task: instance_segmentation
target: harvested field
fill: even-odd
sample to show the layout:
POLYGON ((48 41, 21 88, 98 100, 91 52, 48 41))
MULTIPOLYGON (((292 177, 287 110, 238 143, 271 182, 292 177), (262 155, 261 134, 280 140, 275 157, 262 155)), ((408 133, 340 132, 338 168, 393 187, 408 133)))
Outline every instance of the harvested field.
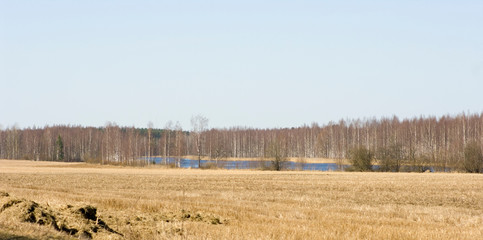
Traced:
POLYGON ((408 173, 379 173, 287 172, 249 171, 109 167, 79 163, 60 163, 0 160, 0 238, 33 239, 272 239, 477 239, 483 237, 483 174, 408 173))

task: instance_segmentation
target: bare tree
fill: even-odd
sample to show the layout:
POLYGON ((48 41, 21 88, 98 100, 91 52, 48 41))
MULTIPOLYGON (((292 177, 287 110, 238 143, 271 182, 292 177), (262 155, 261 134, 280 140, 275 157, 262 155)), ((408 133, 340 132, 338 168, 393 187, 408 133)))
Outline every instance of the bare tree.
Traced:
POLYGON ((279 138, 275 137, 276 138, 271 141, 266 150, 265 157, 270 159, 271 167, 272 170, 279 171, 285 168, 285 165, 287 161, 286 147, 285 149, 283 142, 279 138))
POLYGON ((208 126, 208 119, 202 115, 198 114, 198 115, 194 116, 191 118, 192 132, 194 135, 196 143, 198 159, 198 163, 199 163, 198 167, 201 167, 202 143, 202 135, 206 130, 208 126))
POLYGON ((168 159, 170 156, 170 149, 171 137, 171 133, 173 128, 173 124, 172 121, 168 121, 165 126, 165 130, 164 128, 165 133, 164 136, 165 140, 164 149, 165 155, 164 164, 166 164, 168 163, 168 159))
POLYGON ((150 122, 148 122, 148 146, 147 161, 148 163, 147 164, 149 165, 151 161, 151 139, 153 124, 150 120, 150 122))
POLYGON ((176 156, 177 158, 175 163, 177 167, 181 167, 181 149, 182 143, 181 145, 182 137, 182 129, 181 125, 178 120, 174 128, 175 130, 175 146, 176 156))

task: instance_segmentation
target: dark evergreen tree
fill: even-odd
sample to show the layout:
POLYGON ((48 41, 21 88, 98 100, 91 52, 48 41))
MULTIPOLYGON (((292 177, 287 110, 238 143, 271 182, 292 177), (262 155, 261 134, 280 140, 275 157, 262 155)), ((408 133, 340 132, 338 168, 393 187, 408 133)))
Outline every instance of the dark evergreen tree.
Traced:
POLYGON ((63 161, 64 159, 64 146, 63 141, 60 135, 59 134, 56 142, 57 156, 56 154, 57 161, 63 161))

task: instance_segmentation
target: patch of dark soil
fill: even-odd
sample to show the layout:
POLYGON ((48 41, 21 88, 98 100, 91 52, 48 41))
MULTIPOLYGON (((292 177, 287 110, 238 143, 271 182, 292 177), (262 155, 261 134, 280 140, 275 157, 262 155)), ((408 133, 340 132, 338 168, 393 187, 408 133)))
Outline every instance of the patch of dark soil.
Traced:
POLYGON ((14 199, 12 200, 11 200, 3 204, 2 208, 0 208, 0 213, 4 211, 6 209, 14 205, 23 202, 20 200, 14 199))
POLYGON ((88 205, 89 206, 82 207, 78 209, 78 212, 81 213, 83 217, 89 220, 97 221, 97 209, 95 207, 88 205))
POLYGON ((60 228, 60 230, 69 234, 69 235, 73 235, 77 234, 79 230, 78 230, 74 228, 69 228, 69 227, 65 225, 61 225, 60 228))
POLYGON ((109 232, 120 235, 122 235, 111 228, 101 219, 97 217, 97 208, 96 208, 92 206, 88 205, 78 209, 77 212, 81 214, 83 218, 84 218, 88 220, 95 221, 96 225, 92 228, 91 228, 94 233, 98 232, 99 227, 104 229, 109 232))

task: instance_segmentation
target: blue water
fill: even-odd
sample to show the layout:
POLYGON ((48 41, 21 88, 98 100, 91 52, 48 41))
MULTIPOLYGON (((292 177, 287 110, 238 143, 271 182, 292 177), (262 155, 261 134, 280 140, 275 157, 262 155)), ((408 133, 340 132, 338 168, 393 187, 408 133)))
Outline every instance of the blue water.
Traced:
MULTIPOLYGON (((201 160, 202 167, 215 166, 218 168, 231 169, 271 169, 272 165, 271 161, 227 161, 219 160, 218 162, 214 160, 201 160)), ((304 163, 288 162, 284 162, 282 166, 282 170, 293 170, 316 171, 334 171, 339 170, 337 164, 333 163, 304 163)), ((198 164, 198 160, 180 159, 180 164, 179 164, 181 168, 199 168, 198 164)), ((158 157, 153 157, 152 160, 157 164, 175 165, 178 166, 175 158, 167 158, 166 163, 164 158, 158 157)), ((434 172, 437 170, 432 167, 428 166, 423 167, 422 170, 407 170, 408 166, 400 170, 403 171, 410 171, 423 172, 427 170, 434 172)), ((381 167, 377 165, 372 166, 373 171, 378 171, 381 167)), ((342 171, 351 165, 341 165, 342 171)), ((443 170, 446 171, 450 171, 450 167, 443 170)))
MULTIPOLYGON (((270 168, 272 164, 270 161, 226 161, 220 160, 217 162, 213 160, 201 160, 201 165, 204 166, 213 165, 219 168, 230 169, 263 169, 270 168)), ((337 164, 333 163, 307 163, 285 162, 282 167, 283 169, 296 170, 302 170, 325 171, 334 171, 338 169, 337 164)), ((198 164, 198 160, 180 159, 180 168, 199 168, 198 164)), ((165 164, 169 165, 176 164, 176 158, 167 158, 165 163, 165 158, 156 157, 152 160, 157 164, 165 164)))

